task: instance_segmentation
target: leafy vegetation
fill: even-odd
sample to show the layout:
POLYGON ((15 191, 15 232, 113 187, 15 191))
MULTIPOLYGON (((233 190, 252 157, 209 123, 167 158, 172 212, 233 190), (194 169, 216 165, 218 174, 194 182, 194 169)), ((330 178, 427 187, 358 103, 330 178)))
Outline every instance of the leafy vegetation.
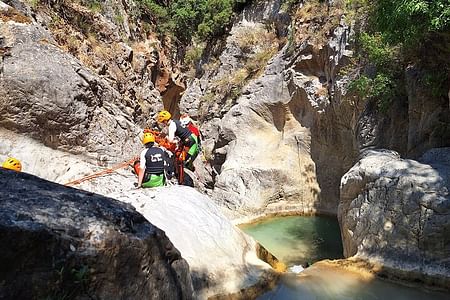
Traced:
POLYGON ((175 0, 164 3, 154 0, 137 0, 152 16, 158 25, 156 28, 161 34, 173 34, 181 43, 188 44, 195 36, 202 41, 218 35, 222 34, 230 22, 234 11, 240 4, 245 3, 246 0, 175 0))
POLYGON ((376 27, 377 31, 382 32, 386 39, 394 43, 402 43, 411 44, 419 41, 432 32, 438 32, 450 28, 450 4, 448 0, 407 0, 401 1, 381 0, 377 0, 373 9, 373 23, 376 27))
POLYGON ((187 66, 194 67, 200 60, 203 53, 203 51, 204 45, 192 45, 192 46, 188 48, 185 54, 184 61, 187 66))
POLYGON ((87 2, 88 7, 92 12, 96 13, 100 13, 102 10, 101 2, 98 0, 90 0, 88 1, 87 2))
MULTIPOLYGON (((425 85, 429 87, 432 95, 438 97, 444 93, 447 79, 445 68, 450 66, 440 66, 443 72, 437 72, 427 71, 435 69, 424 60, 421 49, 422 45, 427 44, 428 50, 432 52, 432 47, 437 44, 435 37, 443 35, 450 29, 450 6, 447 0, 405 0, 401 1, 381 0, 372 1, 364 0, 347 0, 346 4, 351 17, 367 18, 369 22, 367 28, 371 29, 366 32, 359 32, 357 39, 359 57, 357 62, 361 66, 366 66, 349 86, 349 90, 355 93, 357 97, 364 100, 369 99, 376 100, 380 111, 386 111, 395 97, 400 96, 405 92, 403 71, 407 64, 413 61, 422 65, 422 69, 427 72, 423 80, 425 85)), ((443 55, 447 56, 449 50, 448 46, 443 55)), ((432 59, 439 61, 438 57, 432 59)))

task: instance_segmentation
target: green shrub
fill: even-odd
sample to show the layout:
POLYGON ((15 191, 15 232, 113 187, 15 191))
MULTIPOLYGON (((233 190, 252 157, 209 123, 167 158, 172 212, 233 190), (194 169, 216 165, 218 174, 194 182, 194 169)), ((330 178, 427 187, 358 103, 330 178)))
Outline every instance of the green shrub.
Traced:
POLYGON ((393 78, 388 75, 382 73, 378 73, 374 78, 370 78, 365 75, 361 75, 360 77, 355 80, 351 82, 348 88, 350 92, 352 92, 360 99, 364 101, 371 99, 376 99, 378 109, 383 112, 387 111, 396 93, 397 88, 393 78))
POLYGON ((423 82, 430 92, 433 97, 446 97, 446 96, 448 92, 448 76, 445 70, 439 70, 434 72, 428 71, 423 77, 423 82))
POLYGON ((376 30, 382 32, 392 43, 405 43, 410 45, 417 42, 429 33, 448 30, 450 27, 450 5, 448 0, 405 0, 401 1, 383 0, 376 0, 374 6, 372 20, 376 30))
POLYGON ((142 6, 156 21, 158 31, 165 34, 172 34, 182 43, 186 45, 190 43, 193 37, 197 37, 201 40, 206 40, 212 37, 222 34, 230 23, 235 10, 238 5, 245 2, 247 0, 177 0, 169 1, 167 5, 160 4, 154 0, 137 0, 142 6))
POLYGON ((90 11, 92 11, 94 13, 100 13, 102 10, 102 6, 100 1, 98 0, 88 0, 87 3, 87 5, 90 11))
POLYGON ((395 47, 391 46, 385 42, 383 36, 379 33, 370 34, 366 33, 362 33, 359 38, 360 45, 364 55, 368 58, 370 62, 374 64, 379 68, 385 68, 392 64, 398 54, 395 47))
POLYGON ((191 67, 194 67, 200 60, 203 53, 203 45, 195 45, 189 48, 188 48, 184 57, 184 60, 185 64, 191 67))

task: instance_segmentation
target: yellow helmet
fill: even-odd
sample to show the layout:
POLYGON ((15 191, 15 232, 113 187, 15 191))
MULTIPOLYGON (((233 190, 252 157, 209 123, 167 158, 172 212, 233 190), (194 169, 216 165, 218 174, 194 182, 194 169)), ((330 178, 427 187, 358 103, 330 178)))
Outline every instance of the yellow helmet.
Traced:
POLYGON ((151 142, 155 142, 155 137, 152 133, 148 132, 145 132, 142 139, 142 142, 144 145, 151 142))
POLYGON ((158 113, 157 121, 160 123, 165 122, 163 121, 167 121, 171 119, 171 115, 168 111, 164 110, 158 113))
POLYGON ((13 170, 20 172, 22 170, 22 166, 19 160, 11 157, 9 157, 3 162, 2 166, 3 168, 13 170))

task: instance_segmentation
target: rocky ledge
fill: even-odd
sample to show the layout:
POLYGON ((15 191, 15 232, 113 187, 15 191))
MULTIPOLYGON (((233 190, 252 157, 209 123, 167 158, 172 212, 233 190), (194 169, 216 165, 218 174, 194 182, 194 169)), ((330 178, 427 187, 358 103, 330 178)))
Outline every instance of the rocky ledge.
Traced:
POLYGON ((401 159, 396 152, 384 150, 368 150, 357 164, 344 175, 341 182, 341 195, 338 215, 343 239, 345 257, 353 256, 378 263, 391 276, 407 280, 422 281, 428 284, 445 287, 450 286, 450 160, 450 148, 436 148, 425 153, 419 161, 401 159))
POLYGON ((175 299, 193 299, 193 292, 188 264, 162 231, 150 223, 129 205, 96 194, 62 186, 39 178, 29 174, 0 169, 0 183, 3 188, 0 194, 0 244, 3 245, 0 250, 0 299, 175 299))
MULTIPOLYGON (((122 192, 117 192, 110 194, 114 198, 131 204, 150 221, 163 230, 181 253, 189 265, 196 298, 201 299, 254 299, 277 280, 277 274, 264 262, 258 258, 267 259, 268 255, 262 253, 261 247, 250 237, 242 232, 228 220, 217 205, 208 197, 189 187, 181 186, 174 186, 154 189, 141 189, 122 192)), ((275 266, 276 261, 272 261, 275 266)))

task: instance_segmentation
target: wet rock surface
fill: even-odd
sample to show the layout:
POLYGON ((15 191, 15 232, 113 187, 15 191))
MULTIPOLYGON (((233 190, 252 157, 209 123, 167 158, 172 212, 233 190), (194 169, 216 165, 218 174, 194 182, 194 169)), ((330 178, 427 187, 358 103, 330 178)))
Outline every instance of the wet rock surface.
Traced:
POLYGON ((0 250, 0 299, 42 299, 46 298, 95 299, 192 299, 193 293, 188 264, 162 231, 150 223, 130 206, 115 200, 92 193, 62 186, 39 178, 29 174, 0 169, 0 184, 4 187, 0 197, 0 242, 3 246, 0 250))

